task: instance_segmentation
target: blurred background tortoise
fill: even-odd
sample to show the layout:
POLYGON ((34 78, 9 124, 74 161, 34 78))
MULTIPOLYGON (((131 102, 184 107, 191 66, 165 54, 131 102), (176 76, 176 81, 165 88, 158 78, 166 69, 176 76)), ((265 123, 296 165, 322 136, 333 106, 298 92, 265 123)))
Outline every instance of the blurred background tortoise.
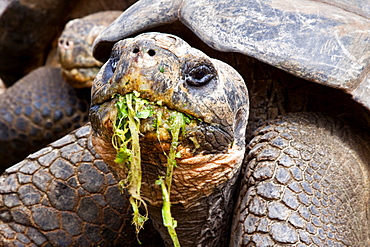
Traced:
POLYGON ((68 22, 58 41, 59 45, 54 56, 48 64, 34 70, 7 89, 0 97, 0 145, 1 171, 23 159, 30 153, 38 150, 51 142, 80 127, 88 121, 88 111, 90 99, 90 88, 93 81, 102 64, 92 57, 92 44, 97 35, 115 19, 122 12, 118 11, 104 11, 91 14, 85 17, 68 22))
POLYGON ((71 2, 60 0, 53 1, 47 0, 34 0, 28 1, 6 0, 0 2, 0 33, 2 34, 0 38, 0 77, 8 87, 35 68, 43 65, 47 62, 50 51, 57 47, 57 41, 66 23, 70 20, 82 17, 92 13, 107 10, 123 10, 136 1, 130 0, 123 1, 117 0, 109 0, 105 1, 101 0, 96 1, 80 0, 71 2))

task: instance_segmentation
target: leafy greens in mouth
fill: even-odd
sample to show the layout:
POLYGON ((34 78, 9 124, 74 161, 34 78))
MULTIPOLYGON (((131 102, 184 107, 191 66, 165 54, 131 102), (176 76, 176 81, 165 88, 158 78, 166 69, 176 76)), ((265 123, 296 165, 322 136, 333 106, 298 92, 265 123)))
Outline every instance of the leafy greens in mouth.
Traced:
POLYGON ((193 121, 199 121, 188 115, 183 113, 171 110, 161 105, 161 102, 154 103, 140 97, 138 91, 124 95, 114 95, 117 100, 116 104, 117 114, 113 127, 114 133, 112 139, 112 143, 117 152, 115 162, 118 164, 123 165, 126 171, 126 178, 120 181, 120 185, 122 189, 126 189, 130 195, 129 201, 133 210, 133 223, 136 228, 136 232, 139 233, 148 217, 147 207, 145 201, 141 198, 140 193, 142 175, 141 160, 140 139, 139 141, 141 119, 146 119, 153 116, 156 120, 156 133, 158 141, 161 142, 159 128, 165 126, 172 137, 171 142, 170 149, 167 153, 163 151, 167 159, 166 171, 165 176, 159 176, 155 183, 161 187, 163 203, 162 210, 162 215, 163 223, 167 228, 175 247, 180 246, 178 238, 175 229, 177 225, 177 221, 171 216, 171 207, 170 196, 173 172, 176 167, 176 158, 181 157, 177 150, 180 137, 186 135, 185 126, 193 121), (145 210, 145 215, 140 214, 139 209, 142 205, 145 210), (169 118, 163 116, 169 116, 169 118))

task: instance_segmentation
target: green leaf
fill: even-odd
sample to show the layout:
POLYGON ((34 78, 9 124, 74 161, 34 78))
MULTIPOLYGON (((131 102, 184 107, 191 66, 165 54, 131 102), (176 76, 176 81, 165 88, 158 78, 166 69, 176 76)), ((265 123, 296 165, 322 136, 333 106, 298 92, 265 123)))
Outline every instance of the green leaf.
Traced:
POLYGON ((137 113, 136 116, 141 119, 145 119, 152 116, 153 114, 153 110, 152 110, 148 108, 146 109, 145 109, 137 113))
POLYGON ((116 104, 116 106, 118 110, 117 118, 120 119, 122 119, 127 118, 128 114, 128 111, 127 106, 125 102, 121 102, 119 100, 116 104))
POLYGON ((180 151, 176 153, 175 158, 181 158, 181 152, 180 151))
POLYGON ((125 147, 121 147, 117 152, 115 160, 116 163, 121 164, 131 161, 131 154, 130 150, 125 147))

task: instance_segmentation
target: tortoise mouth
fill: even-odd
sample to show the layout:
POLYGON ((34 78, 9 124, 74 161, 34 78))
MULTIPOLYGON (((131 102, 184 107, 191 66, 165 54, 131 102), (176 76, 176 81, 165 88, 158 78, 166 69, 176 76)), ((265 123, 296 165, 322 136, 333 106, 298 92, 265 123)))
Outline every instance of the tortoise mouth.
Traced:
POLYGON ((91 108, 91 121, 93 125, 99 122, 104 134, 100 134, 106 142, 111 142, 119 133, 127 134, 129 109, 130 107, 135 113, 134 118, 138 127, 140 141, 143 152, 148 154, 168 152, 173 138, 172 131, 176 128, 182 128, 181 133, 179 137, 177 158, 180 159, 193 157, 199 154, 205 155, 209 154, 224 153, 229 149, 232 144, 232 137, 228 135, 222 130, 215 126, 195 117, 177 110, 171 109, 161 101, 151 101, 140 97, 138 92, 134 91, 123 95, 116 93, 109 99, 98 105, 91 108), (133 102, 128 103, 126 98, 130 96, 134 98, 133 102), (177 118, 180 118, 180 122, 175 122, 177 118), (211 136, 218 132, 217 137, 211 136))

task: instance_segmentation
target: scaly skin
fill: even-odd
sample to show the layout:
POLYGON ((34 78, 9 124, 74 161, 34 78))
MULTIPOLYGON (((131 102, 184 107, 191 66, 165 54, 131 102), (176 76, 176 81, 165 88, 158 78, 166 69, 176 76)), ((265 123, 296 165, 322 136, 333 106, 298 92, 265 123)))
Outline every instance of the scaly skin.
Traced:
POLYGON ((61 76, 60 69, 44 67, 36 70, 19 81, 1 95, 0 100, 0 156, 2 161, 0 167, 1 171, 23 159, 29 154, 34 152, 71 131, 80 127, 87 122, 89 103, 89 90, 76 90, 66 83, 61 76))
MULTIPOLYGON (((250 170, 242 174, 240 197, 235 213, 230 246, 270 246, 301 246, 324 243, 329 245, 334 244, 352 246, 360 246, 368 241, 368 229, 367 220, 369 195, 367 190, 369 186, 368 173, 368 159, 369 153, 368 144, 351 131, 351 127, 339 127, 344 125, 336 125, 336 121, 326 119, 325 115, 318 116, 314 114, 300 115, 291 115, 286 119, 271 122, 271 128, 286 121, 283 125, 292 132, 289 137, 284 136, 289 140, 274 139, 273 132, 270 141, 276 141, 271 144, 264 144, 264 138, 253 139, 251 146, 257 148, 251 157, 257 156, 256 161, 252 160, 248 168, 250 170), (302 173, 308 170, 314 174, 308 167, 313 165, 308 153, 314 149, 326 159, 334 163, 328 172, 324 166, 314 178, 304 175, 297 179, 299 189, 295 193, 303 192, 298 196, 294 195, 290 188, 291 176, 299 175, 299 168, 302 173), (294 159, 298 167, 288 164, 288 167, 293 166, 291 175, 284 167, 280 167, 279 159, 282 155, 287 159, 294 159), (301 154, 294 152, 290 149, 285 150, 285 145, 291 145, 295 148, 300 148, 301 154), (344 177, 350 169, 355 170, 354 176, 344 177), (320 191, 312 199, 314 187, 320 191), (331 228, 338 233, 323 233, 331 228), (339 205, 331 206, 334 202, 341 201, 339 205), (353 188, 347 188, 348 183, 353 184, 353 188), (296 134, 297 127, 303 134, 296 134), (263 181, 254 181, 254 176, 263 181), (256 171, 252 170, 256 167, 262 167, 256 171), (332 219, 325 218, 328 213, 332 219), (344 137, 335 137, 343 133, 344 137), (319 181, 325 176, 326 181, 319 181), (348 225, 350 230, 344 231, 348 225), (322 129, 328 127, 328 132, 322 129), (318 183, 310 182, 315 179, 318 183), (305 146, 298 146, 303 142, 305 146), (358 200, 352 200, 353 196, 358 200), (348 219, 348 223, 342 219, 348 219)), ((317 109, 327 111, 331 114, 346 110, 333 107, 332 103, 320 105, 316 99, 321 100, 319 94, 325 92, 320 86, 313 86, 304 82, 303 86, 299 85, 300 81, 290 77, 279 76, 280 81, 270 80, 270 75, 265 76, 267 83, 259 85, 248 72, 254 72, 240 60, 236 63, 247 70, 241 70, 250 80, 248 85, 257 85, 251 89, 259 94, 251 94, 253 105, 251 111, 256 122, 262 120, 257 117, 262 115, 264 119, 274 118, 282 110, 283 102, 276 96, 280 92, 287 92, 284 99, 292 105, 287 107, 291 111, 298 111, 302 106, 308 109, 317 109), (313 91, 306 92, 309 100, 294 92, 304 91, 305 87, 313 91), (269 93, 274 97, 266 98, 269 93), (264 114, 270 111, 274 114, 264 114), (284 82, 284 78, 290 79, 284 82)), ((223 239, 219 235, 226 232, 215 234, 215 238, 202 242, 202 232, 207 231, 213 233, 214 228, 206 224, 206 230, 200 230, 195 228, 205 224, 199 222, 195 210, 190 212, 184 211, 183 220, 191 215, 195 220, 189 219, 188 223, 199 233, 180 236, 183 245, 193 246, 197 244, 203 246, 228 245, 219 241, 211 242, 215 239, 223 239), (193 235, 200 237, 194 241, 193 235)), ((150 208, 156 226, 160 231, 167 245, 171 246, 170 240, 162 233, 166 231, 161 225, 158 209, 150 208)), ((121 74, 113 75, 109 85, 98 81, 99 85, 115 88, 115 78, 121 78, 126 68, 130 68, 130 62, 125 62, 121 74)), ((229 212, 220 210, 218 216, 222 217, 229 212)), ((207 208, 207 203, 201 204, 200 208, 207 208)), ((115 90, 103 89, 104 92, 115 92, 115 90)), ((214 195, 210 195, 207 200, 212 201, 214 195)), ((333 104, 337 107, 341 103, 337 101, 333 104)), ((114 51, 110 59, 114 61, 114 51)), ((351 110, 358 109, 362 109, 355 106, 351 110)), ((198 179, 198 183, 202 184, 202 179, 198 179)), ((259 135, 256 131, 252 136, 259 135)), ((254 65, 252 60, 248 65, 254 65)), ((219 218, 209 213, 215 219, 219 218)), ((107 75, 106 69, 102 74, 107 75)), ((219 223, 214 222, 217 228, 219 223)), ((102 130, 103 135, 108 134, 102 130)), ((174 211, 178 210, 174 205, 174 211)), ((325 100, 330 101, 327 96, 325 100)), ((221 204, 225 202, 220 200, 221 204)))
MULTIPOLYGON (((359 129, 357 133, 352 126, 339 123, 337 119, 311 113, 300 113, 281 117, 271 121, 255 132, 249 146, 248 164, 242 168, 243 172, 240 178, 240 189, 236 189, 233 183, 237 177, 231 178, 214 189, 213 193, 200 197, 193 206, 190 199, 185 197, 190 204, 185 207, 173 200, 173 215, 182 225, 177 228, 182 246, 193 246, 198 243, 202 246, 315 246, 319 245, 360 246, 368 245, 368 225, 367 221, 369 193, 369 148, 367 131, 359 129), (233 190, 240 196, 234 210, 233 205, 233 190), (232 224, 227 221, 230 217, 234 219, 232 224), (231 243, 227 242, 231 230, 231 243)), ((161 44, 158 48, 151 39, 142 42, 123 41, 118 44, 110 60, 102 70, 96 83, 95 99, 91 114, 95 129, 93 138, 87 137, 88 129, 80 130, 33 155, 23 162, 11 168, 1 177, 0 190, 4 206, 0 209, 2 240, 6 246, 25 239, 24 234, 32 234, 32 227, 39 231, 43 222, 38 221, 44 211, 32 211, 32 207, 48 208, 48 214, 62 214, 63 210, 84 220, 93 221, 79 206, 89 211, 100 210, 91 203, 91 208, 85 203, 76 203, 85 194, 56 188, 56 182, 47 186, 46 197, 38 186, 52 177, 57 177, 56 181, 67 180, 65 188, 76 186, 82 192, 92 190, 86 186, 86 178, 78 173, 93 174, 94 167, 89 159, 94 157, 101 162, 101 158, 95 155, 95 148, 111 166, 115 151, 110 144, 109 118, 115 114, 110 107, 103 108, 99 105, 110 104, 110 95, 115 92, 126 93, 140 85, 135 79, 126 84, 127 74, 146 75, 155 79, 160 70, 156 67, 153 73, 140 73, 150 70, 157 58, 165 65, 170 58, 173 65, 178 64, 177 58, 188 48, 178 50, 175 56, 163 56, 163 47, 175 49, 176 38, 162 39, 159 35, 153 40, 161 44), (63 204, 63 198, 72 198, 71 205, 63 204), (19 214, 18 207, 22 208, 30 214, 19 214), (18 231, 18 241, 14 240, 14 231, 18 231), (30 186, 22 189, 23 183, 30 186), (93 149, 91 143, 97 144, 93 149)), ((188 174, 180 172, 187 169, 180 163, 177 174, 185 175, 192 183, 185 192, 198 194, 205 190, 202 185, 212 189, 214 179, 204 180, 201 172, 220 174, 216 169, 189 169, 188 174)), ((165 104, 175 106, 183 101, 171 101, 172 87, 176 80, 145 81, 145 76, 138 81, 149 83, 153 92, 146 92, 146 96, 155 98, 162 91, 165 104), (165 82, 169 87, 162 88, 165 82)), ((149 201, 160 196, 159 188, 151 188, 152 195, 145 188, 164 170, 157 161, 153 166, 144 166, 145 181, 143 197, 149 201)), ((167 246, 171 246, 171 242, 162 224, 159 205, 151 204, 148 211, 167 246)), ((222 114, 217 107, 209 107, 193 114, 204 114, 204 119, 218 119, 210 111, 226 118, 232 114, 222 114)), ((217 142, 226 140, 214 130, 213 137, 206 132, 204 146, 217 147, 217 142)), ((192 107, 201 101, 192 101, 191 95, 185 93, 182 97, 189 97, 190 107, 186 108, 183 103, 178 109, 192 112, 192 107)), ((45 223, 50 224, 63 234, 60 225, 61 218, 45 223)), ((143 156, 152 161, 166 160, 155 154, 147 154, 143 156)), ((91 238, 91 232, 87 226, 81 233, 80 237, 91 238)), ((49 241, 55 242, 59 239, 47 228, 45 234, 50 236, 49 241)), ((93 195, 93 200, 98 200, 103 190, 86 194, 93 195)), ((178 66, 168 68, 172 75, 179 75, 178 66)), ((238 134, 236 143, 244 141, 244 135, 238 134)), ((182 183, 182 176, 175 177, 173 183, 182 183)), ((228 71, 228 65, 216 69, 221 75, 224 68, 228 71)), ((111 198, 120 199, 117 188, 111 198)), ((175 199, 180 193, 176 189, 181 186, 174 186, 175 199)), ((133 238, 127 237, 122 243, 127 244, 133 238)), ((100 177, 96 171, 91 177, 100 177)), ((111 217, 108 209, 105 218, 111 217)), ((155 151, 155 145, 151 145, 150 150, 155 151)), ((207 155, 199 155, 200 160, 207 155)), ((103 171, 108 177, 112 175, 103 171)), ((204 54, 196 53, 203 58, 204 54)), ((206 98, 211 96, 200 94, 206 98)))
MULTIPOLYGON (((16 246, 34 247, 59 246, 140 246, 137 241, 134 228, 131 224, 131 216, 129 204, 125 196, 121 194, 118 188, 117 181, 109 171, 108 167, 96 153, 91 142, 91 128, 88 124, 33 154, 23 161, 8 169, 0 178, 0 245, 9 247, 16 246)), ((161 239, 149 222, 139 237, 145 246, 161 246, 161 239)))
POLYGON ((234 217, 238 219, 233 222, 231 246, 365 246, 369 246, 369 224, 368 219, 370 194, 369 166, 370 146, 368 142, 369 132, 354 133, 353 126, 346 125, 337 119, 329 118, 321 114, 301 113, 279 117, 275 120, 271 120, 256 131, 254 139, 250 143, 246 166, 242 176, 240 193, 234 217))
POLYGON ((8 167, 23 159, 29 154, 38 150, 51 142, 80 127, 87 122, 90 97, 90 90, 75 90, 64 81, 69 82, 72 86, 77 88, 90 87, 93 80, 102 64, 92 57, 92 43, 100 31, 111 23, 120 13, 119 11, 109 11, 96 13, 80 19, 73 20, 67 24, 59 40, 58 56, 60 61, 61 69, 44 66, 33 71, 4 92, 1 96, 0 101, 0 157, 2 161, 0 167, 1 172, 8 167))

